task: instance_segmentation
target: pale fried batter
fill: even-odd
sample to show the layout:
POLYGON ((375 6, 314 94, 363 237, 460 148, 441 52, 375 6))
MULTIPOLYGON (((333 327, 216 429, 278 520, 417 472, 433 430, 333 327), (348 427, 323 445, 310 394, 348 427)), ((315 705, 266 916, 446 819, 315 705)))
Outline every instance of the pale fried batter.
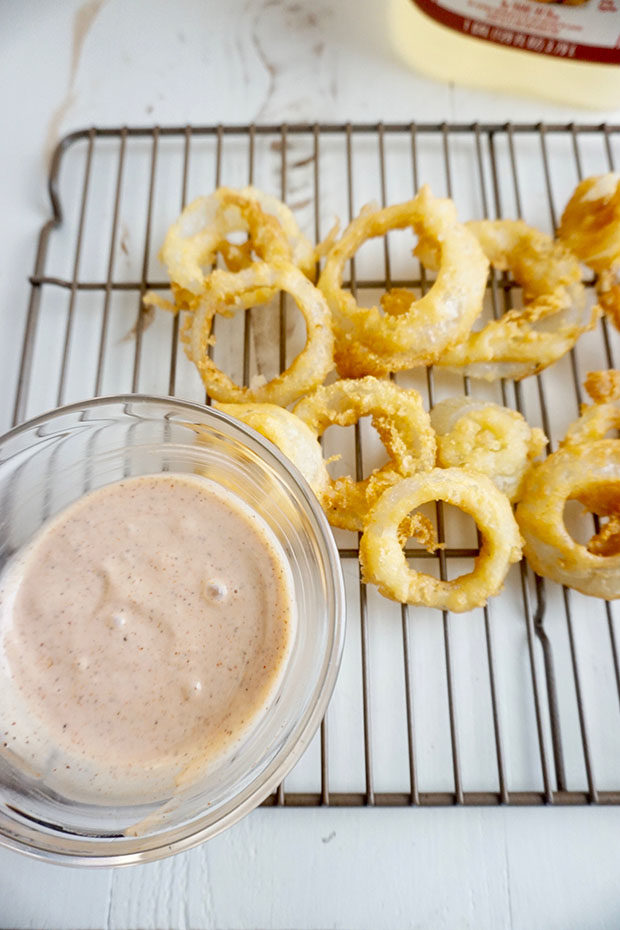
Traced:
POLYGON ((493 403, 477 401, 470 397, 453 397, 437 403, 431 413, 431 422, 437 434, 438 452, 437 463, 443 467, 458 466, 483 473, 492 479, 498 488, 514 503, 519 497, 525 476, 533 461, 544 449, 548 440, 542 430, 531 427, 520 413, 493 403))
POLYGON ((524 552, 533 569, 539 574, 586 594, 609 599, 620 598, 620 555, 617 546, 618 520, 620 516, 620 442, 616 439, 598 439, 579 443, 567 442, 543 462, 533 466, 527 477, 522 498, 515 514, 525 541, 524 552), (567 500, 579 500, 587 509, 609 517, 609 524, 585 546, 574 540, 568 531, 564 519, 564 508, 567 500))
POLYGON ((604 438, 613 430, 620 430, 620 406, 616 400, 605 403, 597 403, 590 405, 582 405, 579 418, 569 426, 565 436, 560 445, 564 446, 569 445, 573 446, 591 443, 604 438))
POLYGON ((558 230, 558 237, 581 260, 599 274, 596 285, 600 306, 616 327, 620 329, 620 174, 609 173, 604 175, 588 177, 579 183, 565 208, 558 230))
MULTIPOLYGON (((520 220, 485 220, 466 224, 469 230, 476 236, 493 267, 501 271, 509 270, 523 289, 524 308, 510 310, 443 352, 438 362, 439 366, 459 370, 465 375, 492 380, 501 377, 520 379, 538 372, 557 360, 572 348, 581 334, 593 327, 599 314, 598 308, 589 309, 578 262, 568 250, 545 234, 520 220)), ((417 251, 432 260, 432 251, 425 240, 421 239, 417 251)))
MULTIPOLYGON (((276 216, 262 208, 266 198, 248 187, 243 192, 227 188, 219 188, 210 195, 198 198, 188 205, 169 229, 159 255, 161 262, 166 265, 171 281, 193 295, 201 295, 219 252, 230 261, 235 271, 254 253, 263 261, 292 260, 297 240, 288 238, 276 216), (248 245, 236 247, 226 239, 232 232, 247 232, 249 236, 248 245)), ((296 225, 291 213, 292 222, 296 225)))
POLYGON ((610 267, 613 262, 620 257, 620 174, 609 173, 604 175, 588 177, 579 183, 564 210, 558 229, 558 237, 577 257, 595 271, 600 272, 610 267))

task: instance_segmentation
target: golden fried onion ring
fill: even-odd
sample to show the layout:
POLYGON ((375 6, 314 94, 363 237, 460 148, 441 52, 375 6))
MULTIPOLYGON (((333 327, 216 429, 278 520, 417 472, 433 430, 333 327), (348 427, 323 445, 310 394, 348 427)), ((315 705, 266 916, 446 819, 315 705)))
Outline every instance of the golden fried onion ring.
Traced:
POLYGON ((447 468, 423 472, 403 480, 387 490, 379 499, 370 513, 360 543, 360 562, 365 581, 375 584, 383 595, 400 602, 462 612, 484 605, 488 598, 500 590, 510 565, 521 558, 521 538, 508 500, 486 476, 459 468, 447 468), (399 537, 399 527, 410 512, 425 503, 439 500, 454 505, 473 517, 481 534, 481 547, 472 571, 450 581, 442 581, 408 567, 399 537))
POLYGON ((250 402, 274 403, 286 406, 321 383, 333 367, 333 338, 330 313, 323 295, 294 265, 284 262, 272 263, 258 262, 237 273, 218 270, 211 273, 204 292, 198 301, 195 311, 188 319, 187 327, 181 334, 186 346, 188 356, 197 366, 208 394, 216 400, 235 403, 250 402), (208 347, 213 344, 212 325, 216 313, 226 315, 255 305, 258 299, 266 300, 277 290, 285 291, 293 297, 306 322, 307 340, 304 348, 285 371, 268 382, 252 388, 238 386, 216 366, 208 354, 208 347))
POLYGON ((431 412, 431 423, 437 434, 437 464, 443 467, 455 466, 480 472, 491 478, 496 486, 513 502, 518 499, 525 476, 533 461, 544 449, 548 439, 540 428, 531 428, 520 412, 489 402, 477 401, 470 397, 447 398, 436 404, 431 412))
POLYGON ((300 231, 292 213, 284 204, 252 187, 236 190, 220 187, 210 195, 197 198, 187 206, 169 229, 159 254, 160 260, 166 265, 171 280, 179 287, 195 295, 201 294, 218 253, 222 254, 229 267, 236 271, 251 262, 253 252, 264 261, 288 260, 300 267, 309 277, 313 277, 315 268, 314 249, 300 231), (233 232, 248 232, 249 241, 240 247, 230 243, 226 237, 233 232))
POLYGON ((600 305, 605 313, 610 317, 616 328, 620 329, 620 174, 609 173, 604 175, 586 178, 578 185, 565 208, 558 230, 558 238, 586 264, 598 274, 596 286, 600 305))
POLYGON ((604 175, 589 177, 579 183, 564 210, 558 230, 558 237, 579 259, 597 272, 601 272, 608 268, 620 255, 620 174, 610 173, 604 175))
MULTIPOLYGON (((443 352, 438 362, 438 366, 459 370, 460 374, 491 380, 502 377, 521 379, 540 371, 557 360, 572 348, 580 335, 594 326, 599 313, 598 308, 588 309, 578 261, 566 248, 547 235, 519 220, 485 220, 465 224, 479 241, 486 256, 498 271, 510 270, 523 289, 524 308, 510 310, 443 352)), ((432 257, 427 243, 422 238, 416 250, 430 265, 432 257)))
POLYGON ((609 599, 620 598, 620 549, 617 528, 617 519, 620 512, 620 442, 616 439, 601 439, 585 443, 567 443, 541 463, 534 466, 527 477, 522 498, 515 514, 525 541, 524 552, 536 573, 588 595, 609 599), (564 508, 567 500, 578 499, 591 511, 610 518, 609 523, 586 547, 575 541, 569 534, 564 521, 564 508))
POLYGON ((425 185, 411 201, 377 210, 367 205, 352 222, 328 255, 319 283, 333 313, 336 339, 336 365, 342 377, 357 377, 367 374, 380 375, 436 361, 443 349, 468 333, 481 308, 489 265, 474 237, 458 221, 453 201, 433 197, 425 185), (342 283, 345 264, 367 239, 384 235, 390 230, 411 227, 417 235, 426 237, 434 248, 439 270, 436 280, 426 295, 419 299, 403 300, 402 288, 397 290, 392 307, 388 294, 383 300, 384 314, 378 307, 360 308, 353 295, 343 290, 342 283))
POLYGON ((350 530, 362 530, 366 513, 382 492, 394 482, 419 470, 434 468, 436 451, 435 435, 419 394, 414 390, 405 390, 394 383, 368 376, 358 380, 343 380, 319 388, 312 394, 298 403, 293 411, 310 429, 315 436, 320 437, 329 425, 349 426, 357 422, 361 417, 369 415, 390 457, 388 462, 363 481, 356 482, 349 476, 331 479, 325 507, 331 525, 350 530))
POLYGON ((296 416, 284 408, 274 404, 264 403, 215 403, 216 408, 248 425, 276 445, 280 450, 297 468, 306 480, 319 500, 321 502, 330 485, 330 479, 320 445, 314 433, 296 416))
MULTIPOLYGON (((620 372, 615 370, 604 370, 589 373, 584 381, 586 389, 595 402, 593 405, 582 405, 579 418, 569 428, 560 446, 582 446, 607 438, 610 431, 617 432, 620 428, 620 372)), ((612 555, 620 552, 620 502, 603 486, 602 496, 598 490, 585 492, 576 497, 588 511, 609 517, 608 522, 590 539, 586 548, 591 553, 602 555, 612 555)))

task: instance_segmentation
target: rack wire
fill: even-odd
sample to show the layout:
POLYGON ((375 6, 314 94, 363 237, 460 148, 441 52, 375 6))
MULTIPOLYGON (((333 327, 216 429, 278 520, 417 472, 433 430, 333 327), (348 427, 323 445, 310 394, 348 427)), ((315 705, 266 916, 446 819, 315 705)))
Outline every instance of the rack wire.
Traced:
MULTIPOLYGON (((424 182, 437 194, 454 197, 461 218, 520 217, 551 232, 575 183, 585 175, 613 170, 617 162, 620 126, 560 124, 387 124, 382 123, 91 128, 71 133, 60 142, 52 161, 48 185, 53 214, 41 229, 13 382, 13 424, 65 402, 130 390, 205 401, 199 379, 179 347, 179 319, 160 312, 153 321, 141 307, 145 291, 169 289, 155 254, 167 228, 188 201, 221 185, 255 184, 289 202, 309 236, 320 241, 336 213, 346 224, 368 199, 383 204, 407 199, 424 182)), ((359 581, 356 535, 336 531, 347 587, 348 633, 340 679, 320 732, 300 763, 266 804, 272 806, 567 805, 620 803, 620 675, 618 618, 613 603, 590 599, 535 577, 524 562, 511 571, 504 592, 486 607, 461 617, 389 603, 359 581)), ((552 449, 584 400, 580 383, 588 370, 615 366, 620 341, 604 319, 566 358, 540 375, 522 382, 480 383, 428 368, 396 379, 423 392, 430 407, 443 396, 463 392, 512 406, 546 431, 552 449)), ((286 366, 304 340, 303 326, 283 295, 271 311, 248 310, 239 320, 217 323, 217 363, 246 384, 257 371, 269 377, 286 366)), ((387 287, 404 286, 423 292, 429 282, 402 239, 392 234, 362 249, 350 266, 349 286, 362 302, 387 287)), ((439 504, 432 515, 447 546, 436 557, 413 547, 407 556, 444 578, 461 571, 478 551, 475 533, 439 504)), ((350 435, 325 436, 326 454, 338 451, 359 479, 380 460, 380 446, 368 423, 361 422, 350 435)), ((494 275, 489 283, 487 313, 497 316, 520 301, 520 289, 506 276, 494 275)))

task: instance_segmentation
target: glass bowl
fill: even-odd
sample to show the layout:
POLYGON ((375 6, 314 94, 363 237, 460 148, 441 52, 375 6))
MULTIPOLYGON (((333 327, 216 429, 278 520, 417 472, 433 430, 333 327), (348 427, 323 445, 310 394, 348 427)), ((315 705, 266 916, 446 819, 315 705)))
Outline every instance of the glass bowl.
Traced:
POLYGON ((173 399, 128 395, 91 400, 55 410, 17 427, 0 439, 0 567, 28 542, 44 522, 89 491, 121 478, 167 471, 203 474, 236 494, 263 518, 281 545, 289 561, 297 609, 296 633, 286 667, 271 707, 241 739, 232 752, 216 758, 198 782, 173 796, 144 804, 84 803, 63 797, 0 755, 0 843, 44 859, 76 864, 109 866, 149 861, 192 847, 232 825, 272 793, 306 748, 321 722, 337 677, 344 637, 345 618, 343 580, 337 550, 325 516, 302 476, 278 450, 256 432, 217 410, 173 399), (136 823, 142 824, 139 835, 128 834, 136 823))

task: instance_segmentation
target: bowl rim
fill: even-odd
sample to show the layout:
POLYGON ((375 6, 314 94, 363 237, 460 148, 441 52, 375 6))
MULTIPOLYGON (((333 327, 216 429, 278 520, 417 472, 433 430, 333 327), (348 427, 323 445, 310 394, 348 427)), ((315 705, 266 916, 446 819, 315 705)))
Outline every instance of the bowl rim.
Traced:
POLYGON ((291 744, 292 735, 269 762, 259 777, 254 779, 219 809, 217 818, 213 822, 204 823, 208 810, 186 824, 153 836, 156 842, 144 849, 138 849, 145 837, 124 836, 121 841, 123 849, 116 852, 102 852, 99 845, 118 842, 117 838, 84 838, 59 831, 42 833, 32 825, 26 827, 27 838, 0 831, 0 844, 36 859, 71 866, 110 867, 151 862, 194 847, 217 835, 240 820, 271 794, 297 762, 313 738, 323 718, 335 686, 342 658, 346 627, 346 604, 344 582, 339 554, 329 523, 317 499, 299 470, 277 447, 254 429, 212 406, 163 395, 125 393, 100 396, 54 408, 15 426, 0 436, 0 445, 55 419, 78 411, 116 404, 142 403, 171 406, 225 423, 263 448, 290 477, 298 488, 318 531, 317 541, 325 556, 326 574, 331 580, 333 604, 333 621, 329 646, 322 663, 322 679, 317 682, 318 695, 315 702, 303 714, 293 732, 297 734, 291 744), (36 839, 48 835, 51 841, 60 840, 61 849, 54 849, 47 845, 37 845, 36 839), (184 835, 170 837, 179 831, 184 835))

